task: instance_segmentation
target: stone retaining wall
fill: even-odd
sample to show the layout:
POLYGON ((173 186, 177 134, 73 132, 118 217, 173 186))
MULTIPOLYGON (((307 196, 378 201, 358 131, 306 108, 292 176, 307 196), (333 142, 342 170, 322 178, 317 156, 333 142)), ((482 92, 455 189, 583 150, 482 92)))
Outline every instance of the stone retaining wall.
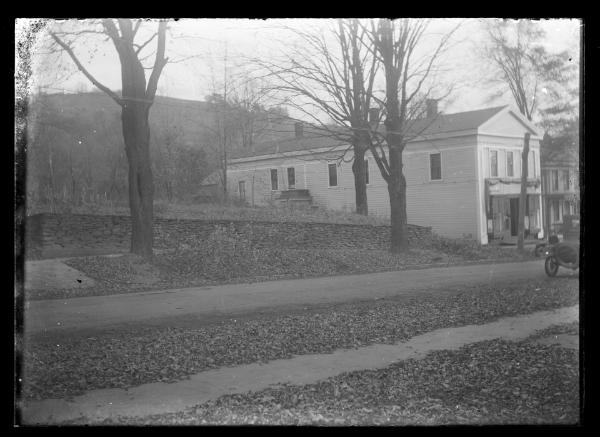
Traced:
MULTIPOLYGON (((207 238, 218 226, 231 227, 238 233, 243 235, 259 247, 275 246, 293 248, 363 248, 374 249, 387 248, 389 244, 389 226, 381 226, 301 222, 271 222, 216 220, 184 220, 155 218, 155 249, 166 249, 195 240, 207 238)), ((26 230, 26 253, 29 258, 51 257, 53 253, 62 256, 72 256, 76 254, 110 253, 127 251, 129 247, 131 227, 130 218, 125 216, 37 214, 27 218, 26 230)), ((431 228, 409 225, 409 241, 413 242, 428 237, 431 233, 431 228)))

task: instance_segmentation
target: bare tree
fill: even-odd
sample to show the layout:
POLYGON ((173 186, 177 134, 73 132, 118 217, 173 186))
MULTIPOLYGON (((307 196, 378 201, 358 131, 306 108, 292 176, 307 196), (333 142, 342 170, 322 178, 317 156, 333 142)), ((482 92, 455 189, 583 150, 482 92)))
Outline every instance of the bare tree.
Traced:
POLYGON ((270 91, 264 86, 260 86, 258 79, 248 77, 248 72, 238 65, 231 65, 227 45, 224 45, 222 64, 222 78, 218 78, 215 68, 211 68, 212 93, 204 99, 210 106, 210 114, 208 122, 201 123, 206 133, 203 140, 206 144, 207 148, 212 151, 216 162, 224 197, 228 195, 227 170, 230 154, 236 150, 242 148, 251 148, 256 140, 271 131, 271 124, 274 119, 287 118, 277 114, 275 110, 268 109, 270 91))
MULTIPOLYGON (((233 115, 238 127, 238 136, 239 146, 244 149, 253 148, 256 141, 261 139, 273 130, 271 124, 284 118, 273 109, 269 107, 269 101, 271 96, 265 85, 252 78, 243 78, 231 91, 229 105, 233 111, 233 115)), ((235 76, 242 77, 244 73, 238 72, 235 76)))
POLYGON ((56 45, 66 52, 78 68, 91 83, 111 97, 121 108, 122 130, 129 167, 129 201, 132 225, 131 252, 149 259, 153 256, 153 200, 154 188, 149 145, 150 134, 149 119, 149 111, 153 103, 159 79, 168 59, 165 55, 166 32, 167 26, 166 21, 160 21, 155 32, 147 33, 142 42, 136 41, 136 37, 140 37, 143 20, 120 19, 116 20, 106 19, 78 23, 66 22, 58 25, 49 32, 56 45), (121 68, 122 88, 120 96, 97 80, 82 63, 75 52, 80 36, 96 35, 111 41, 118 54, 121 68), (156 46, 153 66, 145 66, 142 62, 153 54, 143 55, 143 50, 149 46, 156 38, 156 46), (151 70, 150 77, 146 77, 145 70, 151 70))
MULTIPOLYGON (((495 69, 495 78, 503 83, 509 90, 521 114, 531 122, 536 112, 540 109, 541 93, 542 87, 549 98, 549 103, 544 109, 545 113, 569 112, 571 104, 562 100, 560 90, 569 81, 573 68, 567 64, 567 57, 564 53, 551 55, 540 43, 545 33, 536 24, 529 20, 511 21, 497 21, 486 21, 486 28, 488 39, 484 54, 495 69)), ((530 133, 525 131, 522 155, 521 185, 519 207, 517 249, 524 252, 525 211, 527 199, 528 159, 529 153, 530 133)))
POLYGON ((358 214, 368 215, 368 208, 366 182, 365 153, 368 149, 369 135, 369 111, 373 103, 373 87, 379 64, 365 45, 367 29, 361 26, 357 19, 339 21, 324 33, 318 30, 305 30, 291 29, 300 39, 301 45, 290 48, 282 58, 276 61, 254 60, 254 64, 266 71, 266 75, 277 80, 272 89, 283 93, 286 103, 306 116, 315 136, 328 137, 351 144, 354 177, 356 210, 358 214))
MULTIPOLYGON (((435 47, 424 56, 418 58, 416 52, 429 26, 429 21, 408 19, 396 20, 381 19, 376 23, 372 21, 368 34, 368 46, 382 66, 385 78, 385 97, 382 101, 385 117, 385 133, 372 129, 369 146, 383 178, 387 183, 390 202, 391 217, 391 252, 403 252, 408 247, 406 203, 406 182, 403 172, 403 152, 408 142, 423 133, 435 118, 423 119, 425 104, 435 90, 435 86, 430 83, 438 68, 441 56, 448 47, 450 39, 460 24, 441 36, 435 47)), ((450 88, 444 92, 450 94, 450 88)))

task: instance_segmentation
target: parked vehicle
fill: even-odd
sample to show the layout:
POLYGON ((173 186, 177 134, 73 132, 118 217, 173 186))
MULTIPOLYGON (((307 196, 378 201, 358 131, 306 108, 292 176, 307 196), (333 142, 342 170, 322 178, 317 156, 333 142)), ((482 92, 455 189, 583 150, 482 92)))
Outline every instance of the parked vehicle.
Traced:
POLYGON ((554 231, 550 236, 547 244, 546 242, 537 244, 534 250, 535 257, 545 256, 545 251, 548 246, 559 242, 559 235, 561 235, 564 242, 578 242, 580 233, 580 220, 579 215, 565 215, 563 218, 563 223, 557 224, 554 231), (551 240, 556 239, 554 243, 551 240))
POLYGON ((568 268, 572 270, 577 270, 579 267, 579 242, 558 242, 557 237, 551 239, 551 244, 545 247, 544 253, 546 257, 545 264, 545 271, 548 276, 553 277, 557 274, 559 267, 568 268))

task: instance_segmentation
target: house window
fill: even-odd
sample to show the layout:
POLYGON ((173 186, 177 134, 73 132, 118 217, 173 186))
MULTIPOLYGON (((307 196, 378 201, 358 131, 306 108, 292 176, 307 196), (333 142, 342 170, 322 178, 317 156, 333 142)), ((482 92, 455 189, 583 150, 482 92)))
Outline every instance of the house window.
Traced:
POLYGON ((537 176, 536 171, 537 170, 536 161, 535 157, 536 157, 535 151, 532 151, 532 157, 531 155, 532 160, 533 172, 532 176, 535 178, 537 176))
POLYGON ((334 187, 338 185, 337 176, 337 166, 334 162, 333 164, 328 164, 329 181, 329 185, 330 187, 334 187))
POLYGON ((490 151, 491 171, 491 177, 498 177, 498 153, 495 149, 490 151))
POLYGON ((555 192, 559 191, 559 183, 558 170, 553 170, 551 171, 552 183, 552 191, 556 191, 555 192))
POLYGON ((552 204, 553 214, 553 220, 554 222, 558 222, 560 219, 560 204, 559 200, 553 200, 552 204))
POLYGON ((365 182, 367 186, 370 182, 369 181, 369 163, 368 159, 365 159, 364 163, 365 169, 365 182))
POLYGON ((278 180, 277 169, 271 169, 271 189, 275 191, 278 190, 278 180))
POLYGON ((295 187, 295 168, 293 167, 289 167, 288 169, 287 167, 288 185, 288 189, 294 189, 295 187))
POLYGON ((241 200, 245 200, 246 198, 245 185, 245 181, 239 181, 238 185, 239 195, 239 196, 241 200))
POLYGON ((507 176, 509 177, 513 177, 514 175, 514 165, 513 156, 514 156, 512 151, 507 151, 507 176))
POLYGON ((431 180, 440 180, 442 179, 441 168, 441 153, 433 153, 435 154, 430 154, 430 176, 431 180))
POLYGON ((569 191, 571 187, 570 186, 570 178, 568 169, 563 171, 564 183, 565 191, 569 191))

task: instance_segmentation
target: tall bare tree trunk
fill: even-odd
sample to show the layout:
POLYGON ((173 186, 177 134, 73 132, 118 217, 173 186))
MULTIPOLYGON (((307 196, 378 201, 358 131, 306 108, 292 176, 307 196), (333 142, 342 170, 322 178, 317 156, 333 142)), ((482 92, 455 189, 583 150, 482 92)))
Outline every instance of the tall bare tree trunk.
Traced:
POLYGON ((355 145, 354 150, 354 160, 352 165, 352 169, 354 176, 355 190, 356 214, 368 215, 368 207, 366 183, 365 149, 365 148, 360 145, 355 145))
POLYGON ((122 121, 124 141, 129 165, 128 179, 129 183, 129 202, 131 214, 132 233, 131 244, 131 252, 142 256, 147 259, 151 259, 153 254, 152 250, 153 244, 153 202, 154 186, 151 165, 149 145, 150 131, 148 120, 150 106, 146 103, 132 101, 123 106, 122 113, 122 121))
POLYGON ((406 207, 406 181, 402 171, 403 164, 402 161, 402 151, 390 146, 389 154, 390 158, 391 179, 388 183, 388 191, 390 200, 391 238, 391 252, 396 253, 400 253, 408 248, 408 237, 406 229, 407 220, 406 207))
POLYGON ((223 191, 224 199, 227 199, 228 190, 227 185, 228 184, 227 177, 227 152, 224 146, 223 153, 222 175, 223 185, 223 191))
POLYGON ((528 167, 529 144, 530 140, 530 134, 528 131, 524 136, 524 144, 522 156, 521 183, 518 220, 518 233, 517 248, 519 252, 524 252, 525 215, 527 200, 527 189, 528 167))
POLYGON ((156 54, 154 65, 147 82, 144 68, 138 56, 143 47, 152 40, 154 36, 141 45, 133 42, 142 20, 138 20, 135 24, 129 19, 120 19, 116 22, 110 19, 102 19, 103 32, 113 43, 118 54, 121 66, 122 97, 117 95, 91 75, 75 55, 72 48, 55 33, 50 33, 56 43, 66 51, 83 74, 97 87, 108 95, 121 106, 122 129, 129 168, 128 176, 129 182, 129 199, 132 227, 131 252, 142 256, 147 259, 152 259, 153 233, 153 203, 154 187, 149 147, 150 131, 148 119, 150 108, 154 101, 160 75, 168 60, 165 56, 166 31, 167 21, 158 22, 156 54))
MULTIPOLYGON (((406 229, 407 220, 406 207, 406 182, 403 172, 403 165, 402 154, 405 146, 405 142, 401 132, 403 132, 403 122, 401 116, 401 110, 398 99, 398 87, 397 72, 392 68, 386 67, 386 101, 387 115, 385 122, 386 130, 386 140, 389 151, 389 167, 388 191, 390 199, 391 245, 390 249, 392 253, 400 253, 408 249, 408 239, 406 229)), ((403 118, 405 113, 405 105, 403 102, 402 109, 403 118)))
POLYGON ((49 172, 49 176, 50 198, 50 203, 51 213, 54 213, 56 211, 55 204, 55 190, 54 171, 52 155, 52 145, 50 140, 48 143, 48 150, 49 172))

